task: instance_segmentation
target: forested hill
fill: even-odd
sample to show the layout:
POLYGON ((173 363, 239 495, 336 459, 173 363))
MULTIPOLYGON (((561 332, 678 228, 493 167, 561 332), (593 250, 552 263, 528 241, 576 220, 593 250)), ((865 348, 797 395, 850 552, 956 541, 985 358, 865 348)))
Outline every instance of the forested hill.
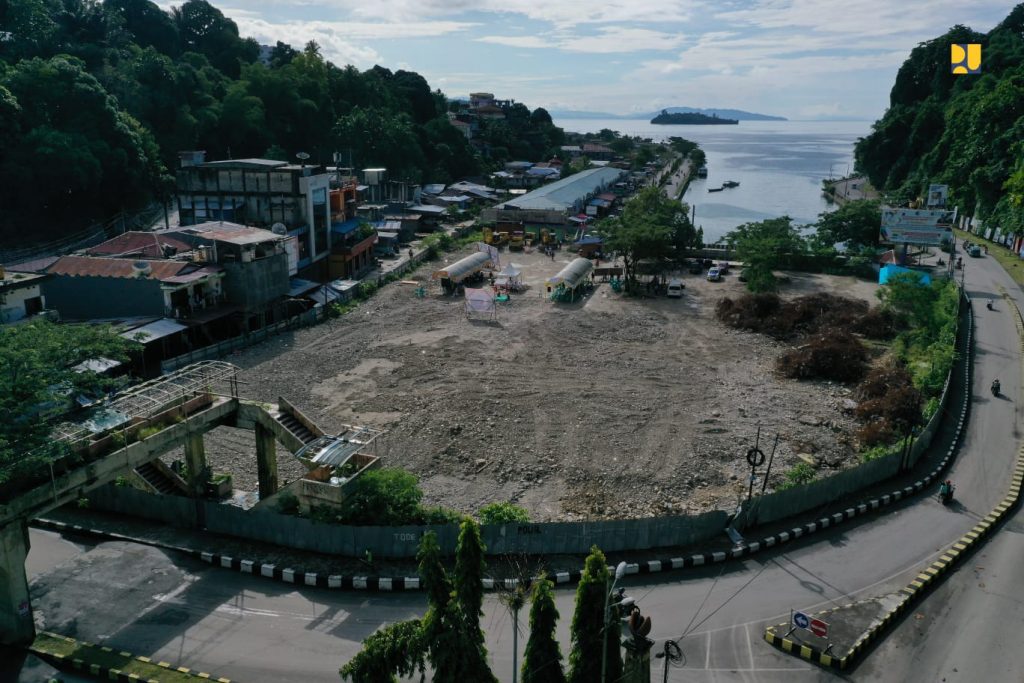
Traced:
POLYGON ((857 167, 868 175, 874 185, 908 200, 923 195, 929 182, 949 183, 952 200, 963 211, 1024 233, 1022 205, 1024 198, 1024 4, 1016 6, 1005 20, 986 35, 956 25, 943 36, 917 46, 899 70, 890 95, 890 105, 884 116, 874 124, 872 133, 858 142, 856 149, 857 167), (953 75, 950 64, 950 43, 982 43, 981 75, 953 75))
POLYGON ((358 167, 385 166, 396 177, 443 182, 478 172, 509 157, 542 160, 564 141, 544 109, 532 111, 518 102, 506 108, 504 121, 484 121, 479 136, 491 150, 489 160, 481 160, 464 137, 447 119, 448 100, 416 73, 375 67, 364 72, 325 61, 315 43, 294 47, 278 42, 266 66, 259 61, 260 45, 239 35, 238 26, 205 0, 189 0, 167 13, 148 0, 0 0, 0 246, 13 247, 58 237, 123 211, 136 211, 169 190, 179 150, 206 149, 208 159, 259 157, 293 160, 296 152, 308 152, 314 162, 330 163, 336 150, 358 167))

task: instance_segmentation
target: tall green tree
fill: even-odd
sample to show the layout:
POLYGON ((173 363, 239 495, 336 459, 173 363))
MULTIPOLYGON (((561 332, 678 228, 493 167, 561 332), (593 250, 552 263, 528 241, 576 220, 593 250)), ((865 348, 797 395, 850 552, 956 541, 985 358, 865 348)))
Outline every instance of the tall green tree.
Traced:
POLYGON ((556 635, 556 627, 559 616, 554 599, 553 584, 543 573, 535 582, 531 599, 531 606, 529 623, 530 633, 525 649, 522 670, 522 683, 566 683, 566 679, 562 666, 562 654, 556 635))
POLYGON ((877 246, 879 237, 880 219, 880 203, 876 200, 855 200, 843 204, 834 211, 821 213, 818 218, 814 240, 820 246, 832 248, 843 242, 850 252, 877 246))
POLYGON ((65 221, 108 217, 123 209, 133 210, 143 206, 165 173, 154 138, 133 118, 119 109, 116 102, 78 59, 62 56, 46 59, 36 58, 21 61, 0 78, 0 86, 7 88, 5 113, 23 133, 15 139, 0 136, 0 179, 0 206, 5 214, 4 229, 27 228, 20 236, 24 243, 46 235, 46 231, 65 221))
POLYGON ((568 683, 601 683, 602 648, 606 648, 607 656, 606 681, 617 681, 621 678, 623 666, 619 641, 621 631, 618 619, 612 617, 605 629, 605 604, 611 588, 611 579, 604 554, 595 545, 587 557, 577 590, 575 610, 572 623, 568 683))
POLYGON ((791 257, 806 253, 806 242, 788 215, 777 218, 743 224, 726 235, 726 242, 737 254, 744 263, 748 290, 756 293, 771 292, 777 288, 777 282, 772 272, 773 268, 783 267, 791 257))
POLYGON ((82 392, 104 392, 118 387, 119 381, 106 378, 91 371, 75 371, 75 366, 87 360, 103 357, 126 362, 128 352, 137 345, 120 337, 108 326, 56 324, 43 320, 35 320, 18 325, 0 326, 0 410, 5 418, 0 423, 0 501, 14 491, 22 491, 48 478, 48 464, 68 454, 64 445, 49 438, 54 424, 70 406, 73 399, 82 392))
POLYGON ((363 650, 340 670, 341 677, 354 683, 390 683, 395 675, 409 676, 415 668, 422 672, 428 660, 433 672, 432 681, 438 683, 497 682, 489 668, 480 625, 480 604, 482 600, 483 548, 476 523, 470 517, 463 520, 456 552, 456 586, 444 567, 435 532, 424 533, 418 553, 419 574, 428 599, 428 608, 422 619, 394 625, 365 641, 363 650))
POLYGON ((634 280, 637 263, 644 259, 655 259, 682 258, 702 240, 702 235, 690 224, 686 205, 669 198, 657 187, 649 187, 642 190, 625 204, 621 217, 606 219, 598 224, 597 230, 604 238, 604 248, 622 256, 627 280, 634 280))

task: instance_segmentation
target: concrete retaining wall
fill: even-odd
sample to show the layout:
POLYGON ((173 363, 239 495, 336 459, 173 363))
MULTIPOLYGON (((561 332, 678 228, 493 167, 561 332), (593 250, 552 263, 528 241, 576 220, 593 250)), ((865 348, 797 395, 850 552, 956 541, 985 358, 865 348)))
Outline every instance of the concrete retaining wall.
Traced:
MULTIPOLYGON (((236 507, 209 501, 194 502, 184 497, 156 495, 125 487, 107 486, 90 494, 91 505, 95 508, 183 526, 196 526, 195 507, 200 506, 207 531, 310 551, 360 557, 368 549, 377 557, 409 558, 416 555, 421 537, 428 529, 436 532, 443 553, 454 554, 458 533, 457 525, 382 527, 363 527, 316 523, 311 520, 260 509, 245 511, 236 507)), ((726 512, 716 511, 702 515, 592 522, 536 523, 482 526, 481 533, 489 554, 586 554, 593 544, 608 552, 689 545, 721 535, 728 518, 726 512)))

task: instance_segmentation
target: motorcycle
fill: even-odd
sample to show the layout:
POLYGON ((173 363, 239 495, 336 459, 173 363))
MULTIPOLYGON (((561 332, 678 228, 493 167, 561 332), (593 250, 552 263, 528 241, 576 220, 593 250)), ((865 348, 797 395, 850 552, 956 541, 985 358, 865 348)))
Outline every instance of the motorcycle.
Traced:
POLYGON ((995 396, 999 396, 1001 387, 999 380, 997 379, 992 382, 991 387, 992 394, 995 396))
POLYGON ((940 498, 941 502, 945 505, 949 505, 953 501, 955 488, 951 483, 944 491, 940 491, 940 498))
POLYGON ((988 310, 994 310, 992 300, 988 300, 986 305, 988 310))

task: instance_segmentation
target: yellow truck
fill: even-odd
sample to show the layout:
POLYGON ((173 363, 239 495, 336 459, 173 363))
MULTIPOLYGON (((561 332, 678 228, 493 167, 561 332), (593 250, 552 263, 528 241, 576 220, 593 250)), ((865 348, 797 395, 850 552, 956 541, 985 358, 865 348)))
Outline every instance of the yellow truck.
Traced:
POLYGON ((511 235, 509 243, 509 251, 522 251, 524 247, 524 243, 525 237, 523 232, 516 231, 511 235))

